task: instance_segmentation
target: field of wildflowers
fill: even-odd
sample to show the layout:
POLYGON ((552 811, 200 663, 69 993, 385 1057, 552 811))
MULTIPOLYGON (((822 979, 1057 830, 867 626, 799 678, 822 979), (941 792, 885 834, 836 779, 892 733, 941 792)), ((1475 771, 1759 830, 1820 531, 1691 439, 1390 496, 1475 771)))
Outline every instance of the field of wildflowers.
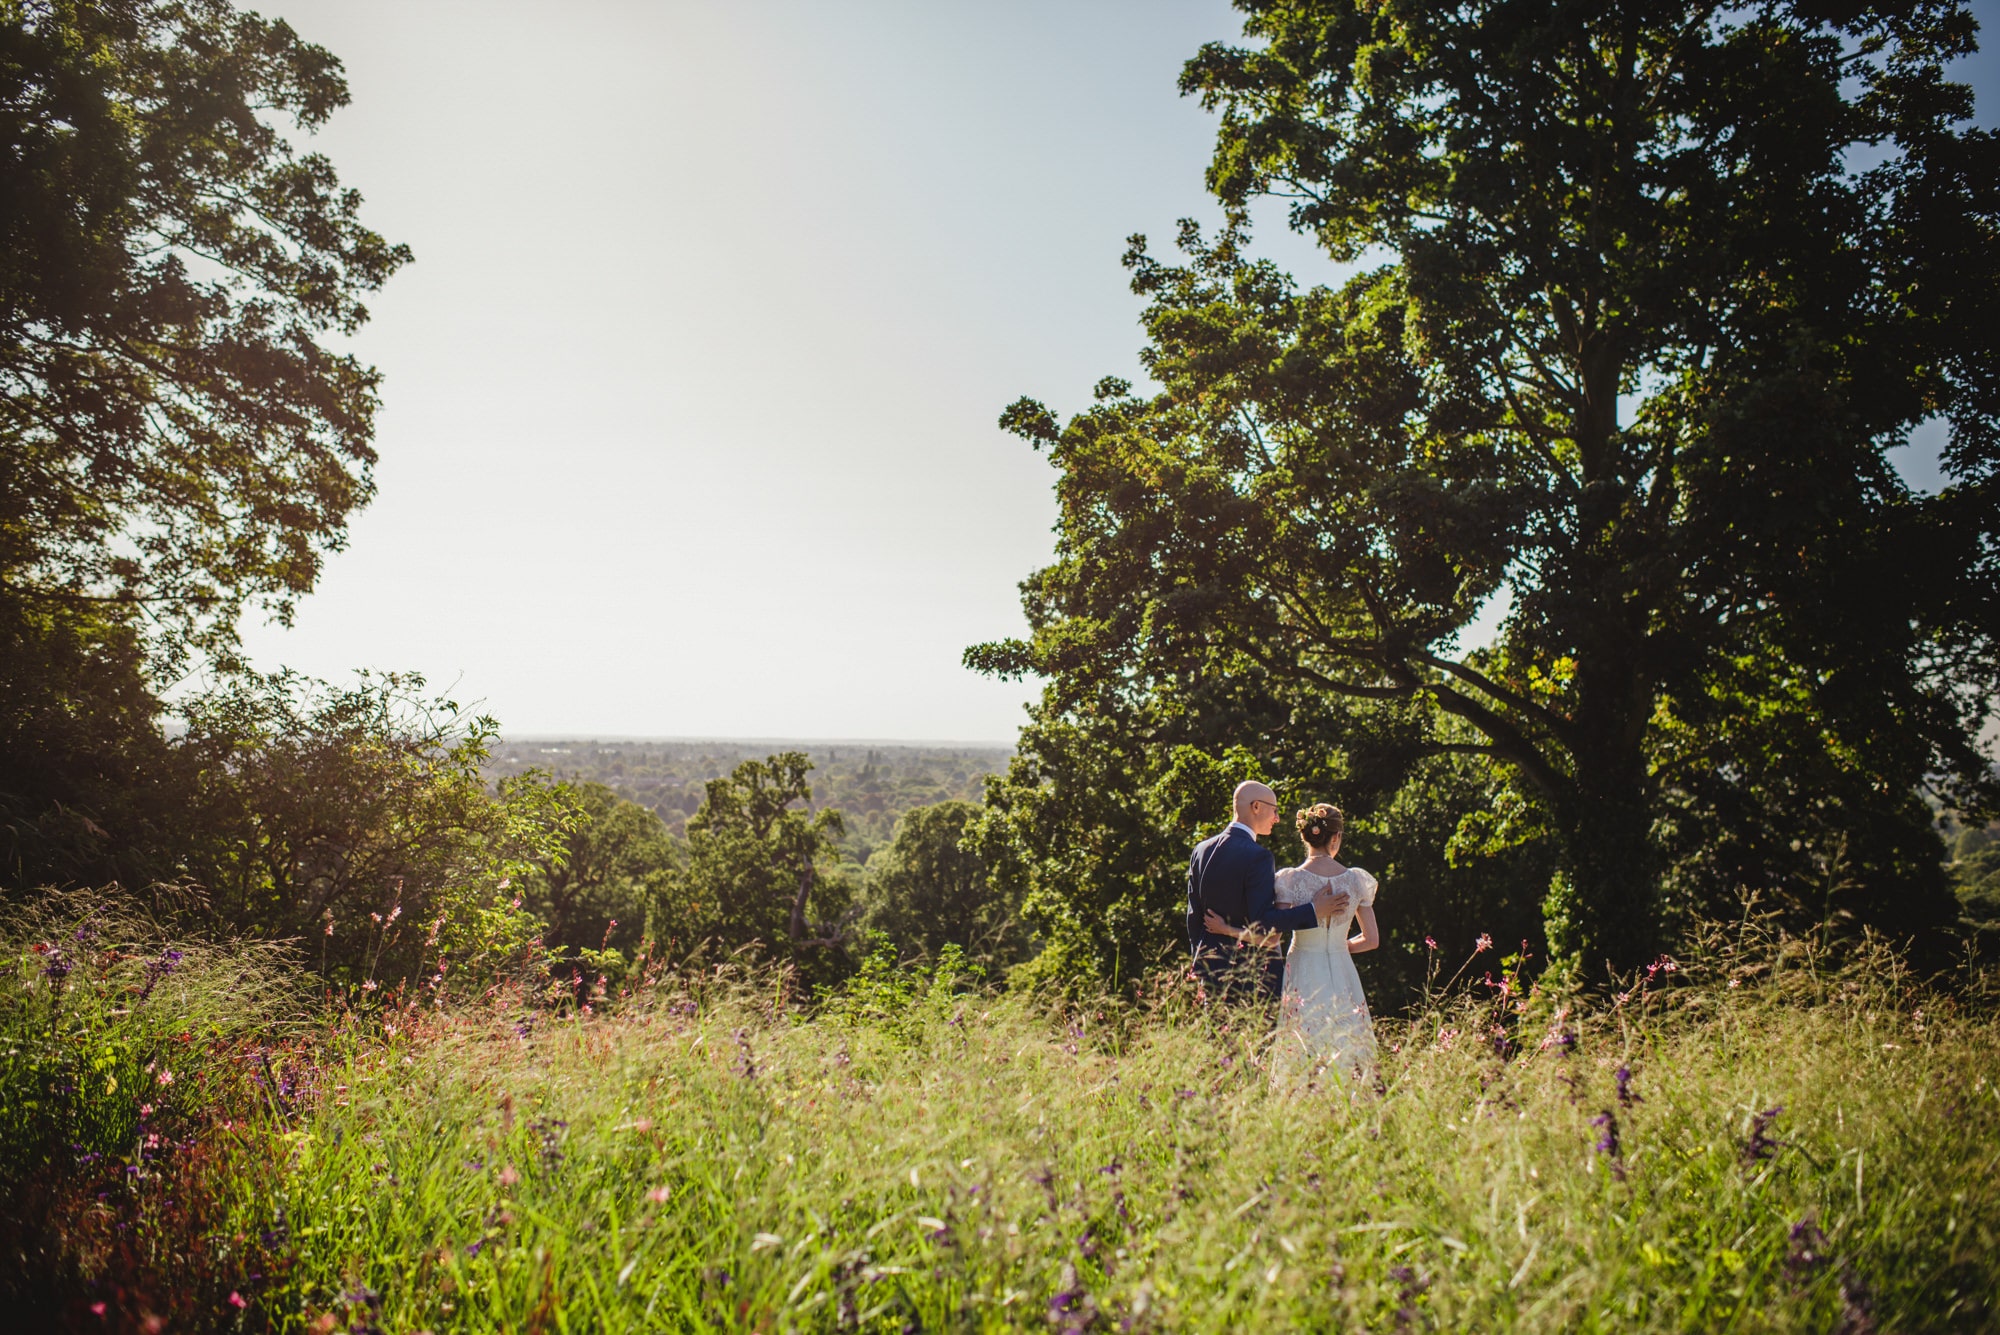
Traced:
POLYGON ((720 1330, 1984 1330, 2000 1324, 2000 1018, 1975 977, 1919 987, 1882 948, 1766 938, 1748 929, 1697 943, 1621 993, 1591 999, 1530 985, 1485 951, 1420 1013, 1384 1021, 1380 1090, 1272 1091, 1260 1017, 1203 1005, 1170 975, 1122 1000, 1060 1011, 983 987, 950 958, 923 972, 876 962, 838 996, 800 999, 783 975, 742 964, 634 972, 621 995, 556 1006, 505 984, 460 997, 444 987, 372 993, 367 1008, 309 995, 272 950, 172 939, 146 920, 75 898, 45 901, 5 925, 3 1175, 9 1200, 0 1300, 48 1325, 81 1330, 531 1331, 720 1330))

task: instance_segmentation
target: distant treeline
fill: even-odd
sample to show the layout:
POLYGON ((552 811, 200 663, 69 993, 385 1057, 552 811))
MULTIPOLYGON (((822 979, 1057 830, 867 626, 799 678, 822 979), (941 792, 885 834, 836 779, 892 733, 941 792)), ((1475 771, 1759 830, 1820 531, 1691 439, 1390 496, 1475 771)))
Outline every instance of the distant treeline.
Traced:
POLYGON ((500 738, 493 745, 487 773, 504 778, 532 769, 543 769, 559 777, 601 784, 623 799, 650 809, 676 837, 685 836, 687 820, 700 809, 710 780, 727 775, 743 762, 786 751, 804 752, 813 764, 811 809, 838 808, 846 820, 842 847, 860 862, 892 838, 897 820, 910 809, 951 800, 982 801, 986 776, 1004 771, 1012 748, 884 743, 768 742, 500 738))

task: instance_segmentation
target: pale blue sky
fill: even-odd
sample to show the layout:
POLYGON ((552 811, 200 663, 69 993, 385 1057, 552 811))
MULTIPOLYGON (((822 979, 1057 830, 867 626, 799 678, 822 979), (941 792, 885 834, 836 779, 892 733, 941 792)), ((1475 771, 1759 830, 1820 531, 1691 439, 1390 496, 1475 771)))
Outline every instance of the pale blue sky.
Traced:
MULTIPOLYGON (((1137 307, 1117 258, 1134 230, 1166 249, 1179 216, 1217 216, 1201 185, 1212 123, 1174 90, 1178 65, 1204 41, 1235 34, 1234 14, 1219 0, 1029 0, 998 6, 938 0, 681 0, 536 4, 426 0, 287 0, 264 7, 344 59, 355 100, 317 140, 367 201, 367 220, 418 257, 379 297, 356 349, 385 372, 377 495, 290 629, 245 627, 255 660, 335 677, 359 667, 417 668, 521 734, 1011 739, 1032 688, 982 680, 957 665, 966 644, 1021 631, 1016 584, 1051 554, 1052 475, 1039 457, 992 425, 1003 405, 1025 392, 1072 411, 1107 372, 1137 379, 1137 307)), ((1259 244, 1306 282, 1334 271, 1272 214, 1259 244)))

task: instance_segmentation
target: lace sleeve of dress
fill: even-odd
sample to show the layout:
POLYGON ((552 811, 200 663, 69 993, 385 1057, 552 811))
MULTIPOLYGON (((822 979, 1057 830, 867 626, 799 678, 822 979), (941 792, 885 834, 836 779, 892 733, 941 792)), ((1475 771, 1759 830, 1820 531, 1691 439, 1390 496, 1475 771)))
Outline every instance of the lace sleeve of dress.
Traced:
POLYGON ((1311 901, 1318 885, 1314 879, 1302 874, 1295 868, 1283 868, 1276 873, 1274 899, 1279 908, 1293 908, 1311 901))
POLYGON ((1372 906, 1375 902, 1379 886, 1377 880, 1369 873, 1358 868, 1349 868, 1349 874, 1357 885, 1359 892, 1357 906, 1372 906))

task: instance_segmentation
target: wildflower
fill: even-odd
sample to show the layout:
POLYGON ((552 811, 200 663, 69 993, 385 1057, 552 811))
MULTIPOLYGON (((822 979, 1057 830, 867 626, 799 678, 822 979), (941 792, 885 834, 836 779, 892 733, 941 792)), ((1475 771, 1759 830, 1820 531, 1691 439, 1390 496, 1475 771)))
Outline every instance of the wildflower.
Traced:
POLYGON ((1438 945, 1434 938, 1427 935, 1424 939, 1424 943, 1428 949, 1434 951, 1438 949, 1438 945))
POLYGON ((505 1164, 498 1176, 499 1183, 503 1186, 512 1186, 517 1184, 520 1179, 518 1172, 512 1164, 505 1164))
POLYGON ((665 1185, 661 1185, 650 1190, 647 1194, 647 1198, 657 1204, 665 1204, 671 1199, 671 1189, 665 1185))
POLYGON ((1786 1143, 1767 1134, 1785 1107, 1781 1104, 1752 1116, 1750 1132, 1743 1151, 1743 1158, 1746 1165, 1753 1165, 1772 1156, 1786 1143))
POLYGON ((105 1316, 107 1308, 107 1304, 103 1301, 99 1301, 94 1303, 90 1304, 89 1309, 93 1314, 101 1318, 105 1316))
POLYGON ((1397 1281, 1399 1286, 1398 1297, 1399 1305, 1395 1313, 1396 1329, 1399 1333, 1414 1330, 1417 1319, 1416 1302, 1430 1285, 1429 1280, 1420 1278, 1411 1267, 1405 1265, 1393 1268, 1390 1272, 1391 1277, 1397 1281))
POLYGON ((162 1085, 170 1085, 174 1083, 174 1077, 172 1071, 167 1069, 163 1069, 159 1071, 157 1078, 158 1083, 162 1085))
POLYGON ((1077 1270, 1073 1263, 1066 1262, 1061 1273, 1060 1288, 1051 1296, 1048 1306, 1048 1317, 1051 1322, 1062 1324, 1065 1329, 1082 1330, 1088 1323, 1088 1318, 1083 1311, 1089 1295, 1079 1281, 1077 1270))
POLYGON ((154 1110, 154 1106, 150 1103, 142 1103, 139 1112, 142 1119, 151 1115, 154 1110))
POLYGON ((1632 1073, 1628 1065, 1621 1064, 1614 1073, 1616 1088, 1616 1095, 1621 1106, 1629 1109, 1634 1104, 1643 1100, 1642 1096, 1631 1091, 1630 1084, 1632 1073))
POLYGON ((535 1131, 541 1140, 540 1153, 545 1171, 552 1172, 560 1167, 563 1157, 563 1152, 560 1147, 561 1133, 568 1126, 565 1120, 546 1118, 537 1118, 530 1121, 530 1128, 535 1131))
POLYGON ((1595 1151, 1617 1160, 1621 1152, 1621 1143, 1619 1127, 1614 1113, 1607 1109, 1599 1115, 1592 1118, 1590 1124, 1602 1129, 1602 1134, 1594 1146, 1595 1151))
POLYGON ((238 1291, 232 1290, 228 1298, 229 1303, 239 1309, 247 1307, 247 1302, 238 1291))
POLYGON ((378 989, 378 985, 375 980, 370 979, 363 982, 360 989, 364 992, 372 992, 378 989))
POLYGON ((1783 1270, 1793 1287, 1803 1287, 1827 1262, 1827 1239, 1812 1217, 1808 1217, 1791 1226, 1788 1251, 1783 1262, 1783 1270))
POLYGON ((1476 954, 1492 948, 1492 939, 1489 933, 1480 933, 1474 944, 1476 954))

